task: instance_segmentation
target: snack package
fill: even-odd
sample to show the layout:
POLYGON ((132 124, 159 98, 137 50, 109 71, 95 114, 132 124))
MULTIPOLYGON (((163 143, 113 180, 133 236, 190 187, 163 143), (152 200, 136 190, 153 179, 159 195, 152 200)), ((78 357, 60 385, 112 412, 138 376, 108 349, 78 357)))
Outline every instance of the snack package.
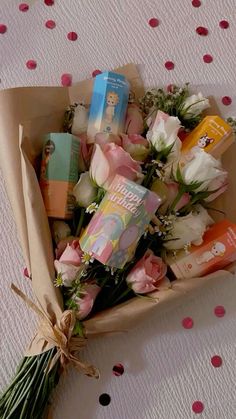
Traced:
POLYGON ((80 244, 83 251, 90 254, 102 263, 115 268, 121 268, 133 257, 138 241, 145 231, 152 217, 161 203, 161 198, 157 195, 149 190, 117 174, 94 216, 85 230, 80 240, 80 244))
POLYGON ((236 261, 236 225, 226 219, 213 225, 204 235, 202 245, 198 246, 192 246, 187 254, 183 249, 177 256, 171 256, 168 258, 168 262, 177 279, 190 278, 199 276, 203 276, 223 268, 231 263, 236 261))
POLYGON ((88 129, 87 131, 89 142, 93 144, 95 135, 100 132, 117 134, 124 131, 125 118, 129 95, 129 83, 123 75, 111 72, 106 72, 96 76, 94 84, 92 97, 89 116, 88 129))
POLYGON ((78 180, 79 169, 80 139, 68 133, 51 133, 46 136, 43 150, 41 166, 40 182, 40 186, 47 214, 49 217, 67 219, 72 218, 75 205, 75 199, 72 192, 74 187, 78 180))
POLYGON ((232 127, 227 124, 223 119, 218 116, 206 116, 202 121, 183 141, 182 146, 181 152, 184 154, 191 152, 193 148, 197 147, 209 153, 216 158, 220 158, 221 156, 228 148, 233 142, 234 140, 233 138, 232 127))

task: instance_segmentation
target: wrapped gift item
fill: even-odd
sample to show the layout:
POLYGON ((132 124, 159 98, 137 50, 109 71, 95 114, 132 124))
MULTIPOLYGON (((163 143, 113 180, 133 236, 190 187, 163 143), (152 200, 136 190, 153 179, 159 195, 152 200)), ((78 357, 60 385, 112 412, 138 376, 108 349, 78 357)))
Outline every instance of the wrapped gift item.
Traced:
POLYGON ((134 254, 138 241, 145 231, 152 217, 161 203, 161 198, 157 195, 149 190, 117 174, 109 189, 101 203, 96 213, 85 230, 81 238, 80 243, 81 247, 84 252, 89 253, 96 259, 105 264, 117 268, 122 268, 126 262, 130 260, 134 254))
POLYGON ((226 219, 213 225, 210 229, 206 231, 202 245, 198 246, 192 246, 187 252, 183 250, 176 256, 169 257, 168 262, 177 279, 190 278, 197 276, 203 276, 221 269, 236 261, 236 225, 226 219))
POLYGON ((67 219, 72 218, 75 205, 75 199, 73 195, 73 189, 78 180, 79 168, 79 164, 80 142, 78 138, 70 134, 64 133, 51 133, 46 136, 43 150, 41 167, 40 184, 41 189, 47 214, 49 217, 67 219))
POLYGON ((128 103, 129 91, 129 84, 123 75, 111 72, 106 72, 96 76, 94 84, 91 104, 89 116, 88 129, 87 133, 90 144, 94 142, 94 138, 97 133, 101 132, 117 134, 124 131, 125 116, 128 103))
POLYGON ((202 149, 212 155, 216 158, 220 158, 220 157, 228 148, 232 144, 234 140, 233 136, 232 127, 227 124, 223 119, 218 116, 206 116, 202 121, 184 140, 182 146, 182 153, 186 154, 190 152, 195 147, 202 149))

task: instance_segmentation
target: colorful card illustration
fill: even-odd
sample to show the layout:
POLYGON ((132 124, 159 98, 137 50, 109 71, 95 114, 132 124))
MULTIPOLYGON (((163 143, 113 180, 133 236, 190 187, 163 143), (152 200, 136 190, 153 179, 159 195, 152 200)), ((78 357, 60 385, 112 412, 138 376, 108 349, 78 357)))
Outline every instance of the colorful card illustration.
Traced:
POLYGON ((153 215, 161 204, 161 198, 157 195, 142 186, 135 183, 117 174, 94 216, 85 230, 80 240, 80 244, 83 251, 90 254, 102 263, 115 268, 122 268, 134 255, 139 239, 144 233, 153 215))

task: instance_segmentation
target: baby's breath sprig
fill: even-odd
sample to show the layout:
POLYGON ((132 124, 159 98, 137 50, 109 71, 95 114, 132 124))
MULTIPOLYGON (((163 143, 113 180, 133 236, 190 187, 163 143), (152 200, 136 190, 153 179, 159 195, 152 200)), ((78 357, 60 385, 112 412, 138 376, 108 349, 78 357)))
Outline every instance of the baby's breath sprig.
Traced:
POLYGON ((97 211, 98 207, 98 203, 97 205, 96 202, 93 202, 87 207, 85 212, 91 214, 97 211))
POLYGON ((230 118, 226 118, 228 119, 226 120, 228 124, 232 127, 234 135, 236 136, 236 118, 232 117, 228 117, 230 118))

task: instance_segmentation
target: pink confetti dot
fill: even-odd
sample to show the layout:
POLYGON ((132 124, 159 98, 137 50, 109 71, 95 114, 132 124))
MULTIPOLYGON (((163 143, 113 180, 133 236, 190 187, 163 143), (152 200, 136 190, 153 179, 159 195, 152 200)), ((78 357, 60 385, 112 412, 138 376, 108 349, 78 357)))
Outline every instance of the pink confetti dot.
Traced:
POLYGON ((215 315, 220 318, 223 317, 224 317, 225 313, 225 309, 224 306, 216 306, 214 310, 215 315))
POLYGON ((123 375, 124 371, 124 367, 121 363, 117 363, 119 364, 114 365, 113 369, 112 372, 113 370, 113 375, 118 376, 119 376, 123 375))
POLYGON ((232 102, 232 101, 231 97, 227 96, 223 96, 225 97, 222 97, 222 103, 226 106, 230 105, 232 102))
POLYGON ((37 64, 35 60, 28 60, 26 64, 26 65, 28 69, 32 70, 36 69, 37 65, 37 64))
POLYGON ((168 70, 173 70, 174 68, 174 63, 172 61, 169 61, 165 62, 165 68, 168 70))
POLYGON ((174 84, 169 84, 167 87, 167 92, 169 93, 173 93, 174 88, 174 84))
POLYGON ((45 26, 49 29, 54 29, 56 25, 55 21, 51 20, 47 20, 49 21, 46 21, 45 26))
POLYGON ((21 3, 19 6, 19 10, 22 12, 27 12, 29 9, 29 5, 26 3, 21 3))
POLYGON ((4 34, 7 30, 7 26, 4 24, 0 24, 0 34, 4 34))
POLYGON ((72 75, 67 73, 66 73, 62 75, 61 78, 61 82, 62 86, 71 86, 72 82, 72 75))
POLYGON ((216 368, 220 367, 222 364, 222 358, 220 356, 216 355, 212 357, 211 360, 211 364, 216 368))
POLYGON ((67 38, 71 41, 76 41, 78 37, 77 33, 75 32, 69 32, 67 36, 67 38))
POLYGON ((229 22, 225 20, 223 20, 219 22, 219 26, 223 29, 227 29, 229 26, 229 22))
POLYGON ((29 275, 27 267, 25 267, 23 271, 24 276, 28 278, 30 278, 30 275, 29 275))
POLYGON ((211 63, 213 61, 213 57, 209 54, 205 54, 203 57, 203 61, 206 63, 211 63))
POLYGON ((193 328, 193 319, 191 317, 187 317, 182 320, 182 325, 185 329, 189 329, 193 328))
POLYGON ((192 405, 192 409, 194 413, 198 414, 203 412, 204 408, 204 406, 202 402, 200 401, 195 401, 192 405))
POLYGON ((54 0, 44 0, 45 5, 50 6, 54 5, 54 0))
POLYGON ((195 6, 197 8, 201 6, 201 1, 199 0, 192 0, 192 4, 194 8, 195 6))
POLYGON ((149 23, 149 25, 153 28, 157 27, 159 24, 159 20, 156 18, 151 18, 148 23, 149 23))
POLYGON ((92 77, 96 77, 98 75, 102 73, 102 71, 98 69, 94 70, 92 73, 92 77))
POLYGON ((207 36, 208 34, 208 29, 204 27, 199 26, 199 27, 196 28, 197 35, 198 34, 202 36, 207 36))

